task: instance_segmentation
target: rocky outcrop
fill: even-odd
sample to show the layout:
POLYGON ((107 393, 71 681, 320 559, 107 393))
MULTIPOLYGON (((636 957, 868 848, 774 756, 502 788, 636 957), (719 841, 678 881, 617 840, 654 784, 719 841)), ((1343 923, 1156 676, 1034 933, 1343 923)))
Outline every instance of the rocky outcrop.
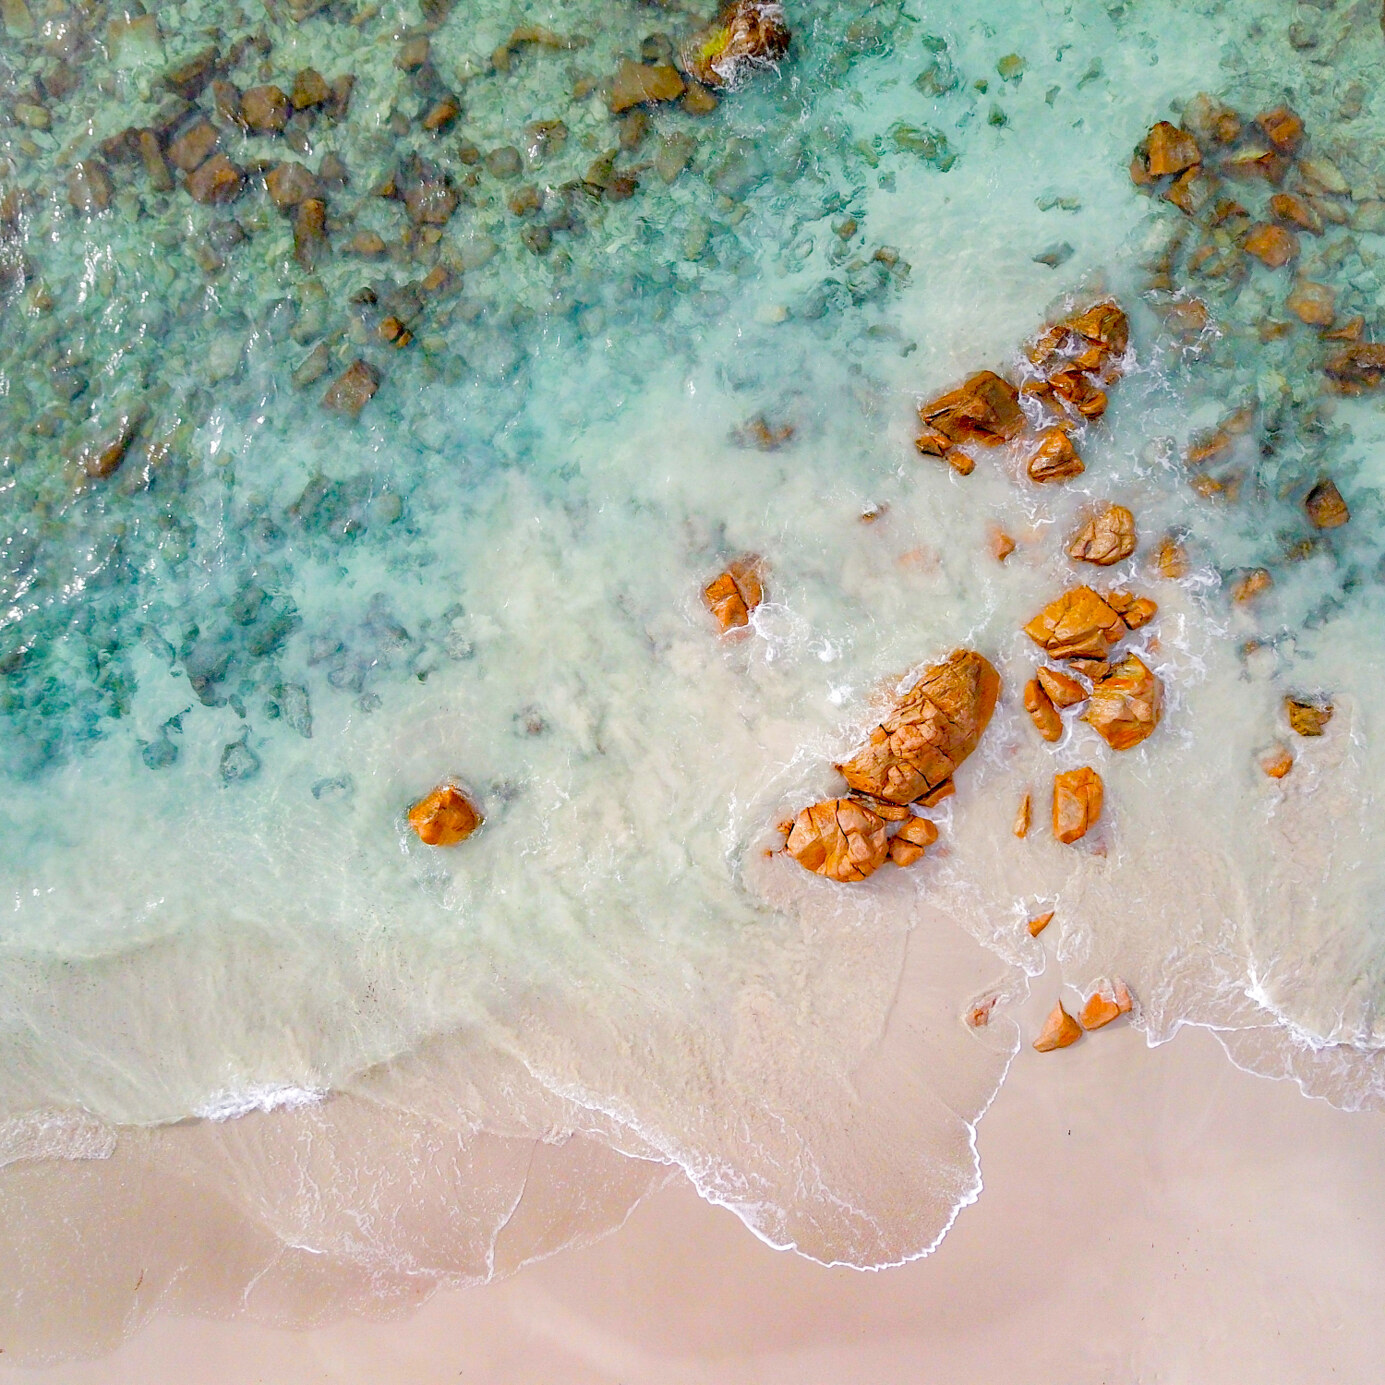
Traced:
POLYGON ((459 788, 451 784, 444 784, 413 805, 408 812, 409 826, 427 846, 449 846, 461 842, 473 834, 483 821, 480 811, 459 788))

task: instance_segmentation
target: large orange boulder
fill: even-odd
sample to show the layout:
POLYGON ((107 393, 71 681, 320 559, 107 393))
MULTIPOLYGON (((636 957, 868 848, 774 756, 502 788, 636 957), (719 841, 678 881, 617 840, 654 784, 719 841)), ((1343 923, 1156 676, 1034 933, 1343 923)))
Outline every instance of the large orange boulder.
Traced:
POLYGON ((424 843, 431 846, 449 846, 465 840, 480 826, 483 820, 481 813, 455 785, 444 784, 411 807, 408 814, 409 825, 424 843))
POLYGON ((1084 717, 1114 750, 1128 750, 1146 739, 1158 725, 1162 712, 1162 686, 1158 677, 1135 654, 1128 654, 1103 678, 1096 683, 1091 694, 1089 707, 1084 717))
POLYGON ((1082 657, 1101 659, 1129 630, 1118 612, 1090 587, 1078 586, 1062 594, 1023 628, 1033 641, 1057 658, 1082 657))
POLYGON ((1103 784, 1099 775, 1088 766, 1055 775, 1053 806, 1053 828, 1055 837, 1061 842, 1070 844, 1080 839, 1099 819, 1103 803, 1103 784))
POLYGON ((1007 381, 990 371, 983 371, 969 378, 961 387, 919 407, 919 416, 926 428, 925 437, 930 433, 939 434, 950 444, 978 443, 992 447, 1018 437, 1025 427, 1025 418, 1018 402, 1018 390, 1007 381))
POLYGON ((938 791, 974 749, 991 718, 999 692, 999 677, 990 662, 974 651, 957 650, 943 663, 931 667, 871 734, 869 741, 847 762, 837 766, 852 789, 896 804, 912 803, 938 791))
POLYGON ((682 57, 686 71, 705 87, 734 88, 759 69, 775 66, 787 52, 791 37, 782 3, 777 0, 731 0, 709 26, 697 34, 684 46, 682 57))
POLYGON ((811 805, 799 813, 788 834, 786 849, 804 868, 832 880, 848 883, 864 880, 883 864, 890 850, 885 820, 860 803, 848 798, 828 800, 811 805))

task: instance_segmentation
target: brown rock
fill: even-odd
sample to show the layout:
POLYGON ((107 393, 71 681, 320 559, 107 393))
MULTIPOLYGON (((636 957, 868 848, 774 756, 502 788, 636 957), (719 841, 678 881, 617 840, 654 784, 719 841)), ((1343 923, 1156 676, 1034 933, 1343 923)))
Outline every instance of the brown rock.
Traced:
POLYGON ((969 378, 960 389, 920 406, 919 414, 929 433, 940 433, 951 444, 977 442, 990 446, 1017 438, 1025 427, 1024 415, 1018 404, 1018 393, 1009 382, 987 370, 969 378))
POLYGON ((1280 226, 1265 223, 1261 223, 1252 227, 1243 240, 1244 249, 1270 268, 1281 268, 1299 255, 1299 241, 1293 233, 1280 226))
POLYGON ((1286 307, 1306 324, 1326 327, 1331 325, 1335 317, 1336 290, 1329 286, 1300 279, 1286 299, 1286 307))
POLYGON ((705 116, 711 114, 720 104, 713 92, 699 82, 689 80, 681 102, 684 111, 693 116, 705 116))
POLYGON ((302 389, 316 382, 326 374, 331 362, 330 350, 325 340, 316 344, 292 374, 291 380, 295 388, 302 389))
POLYGON ((684 68, 698 81, 713 88, 734 88, 759 69, 776 65, 786 54, 791 38, 782 4, 775 0, 730 0, 713 23, 690 40, 682 52, 684 68))
POLYGON ((321 199, 309 198, 298 204, 295 210, 293 226, 295 259, 304 269, 312 269, 327 248, 326 223, 326 205, 321 199))
POLYGON ((974 749, 991 718, 999 691, 999 678, 988 660, 973 651, 956 650, 944 663, 932 666, 872 733, 868 742, 847 763, 837 766, 852 789, 895 803, 911 803, 939 790, 974 749))
POLYGON ((70 205, 81 215, 91 215, 106 211, 110 206, 113 194, 113 187, 109 173, 104 164, 98 159, 88 158, 73 165, 67 176, 67 194, 70 205))
POLYGON ((1323 341, 1342 341, 1354 343, 1360 342, 1364 333, 1365 320, 1363 315, 1355 315, 1340 326, 1322 334, 1323 341))
POLYGON ((1051 742, 1057 741, 1062 736, 1063 726, 1061 718, 1047 694, 1037 679, 1032 679, 1025 685, 1023 697, 1024 706, 1037 730, 1044 740, 1051 742))
POLYGON ((1088 693, 1082 684, 1067 674, 1042 665, 1036 672, 1037 680, 1049 699, 1056 708, 1064 708, 1075 705, 1087 699, 1088 693))
POLYGON ((1202 165, 1197 165, 1180 174, 1162 194, 1165 199, 1189 216, 1195 216, 1206 207, 1219 188, 1215 176, 1202 165))
POLYGON ((1225 176, 1242 181, 1262 180, 1276 186, 1282 183, 1289 167, 1289 159, 1275 150, 1248 146, 1234 151, 1220 163, 1220 168, 1225 176))
POLYGON ((1031 480, 1040 483, 1063 481, 1081 474, 1085 468, 1067 432, 1062 427, 1046 429, 1040 436, 1039 445, 1027 463, 1027 472, 1031 480))
POLYGON ((937 825, 927 818, 910 815, 889 842, 889 857, 897 866, 906 867, 913 864, 925 854, 926 848, 937 840, 938 832, 937 825))
POLYGON ((883 864, 889 852, 889 841, 885 823, 878 815, 851 799, 841 798, 813 804, 798 814, 788 835, 786 850, 804 868, 832 880, 848 883, 864 880, 883 864))
POLYGON ((329 150, 322 157, 319 164, 318 178, 325 188, 339 189, 345 187, 350 180, 349 170, 343 160, 334 152, 329 150))
POLYGON ((608 105, 612 113, 619 113, 644 103, 658 103, 673 101, 684 94, 685 84, 679 71, 669 63, 641 64, 628 59, 622 62, 613 79, 608 105))
POLYGON ((249 88, 244 92, 241 102, 241 117, 250 131, 259 134, 269 134, 281 132, 287 125, 291 110, 290 98, 277 86, 270 84, 249 88))
POLYGON ((1026 792, 1022 797, 1016 813, 1012 828, 1013 834, 1018 838, 1023 839, 1027 836, 1031 822, 1032 808, 1031 795, 1026 792))
POLYGON ((146 407, 142 404, 137 404, 116 417, 113 426, 81 449, 76 461, 85 474, 92 479, 105 479, 113 475, 121 466, 138 431, 146 416, 146 407))
POLYGON ((380 383, 380 373, 366 361, 358 358, 335 380, 324 395, 321 402, 325 409, 355 419, 377 391, 380 383))
POLYGON ((1083 657, 1101 659, 1127 632, 1127 627, 1119 613, 1091 588, 1079 586, 1065 592, 1023 628, 1031 639, 1056 658, 1083 657))
POLYGON ((425 35, 415 35, 405 37, 396 60, 396 66, 404 71, 412 72, 421 69, 430 62, 431 50, 430 39, 425 35))
POLYGON ((214 111, 219 121, 236 126, 241 126, 241 94, 239 89, 234 83, 224 80, 214 80, 211 85, 214 111))
POLYGON ((1281 154, 1292 156, 1303 138, 1304 128, 1301 118, 1288 106, 1280 106, 1255 117, 1255 123, 1281 154))
POLYGON ((1101 566, 1108 566, 1124 560, 1134 553, 1137 544, 1134 515, 1127 507, 1111 504, 1091 519, 1075 537, 1067 550, 1071 558, 1101 566))
POLYGON ((424 129, 432 133, 441 133, 455 123, 461 112, 460 102, 454 94, 447 93, 434 102, 425 113, 421 122, 424 129))
POLYGON ((1286 746, 1277 743, 1261 754, 1259 761, 1260 768, 1269 777, 1282 780, 1293 768, 1293 756, 1286 746))
POLYGON ((1083 1035, 1082 1027, 1066 1011, 1059 1001, 1048 1017, 1039 1035, 1032 1044, 1037 1052, 1049 1052, 1072 1045, 1083 1035))
POLYGON ((331 97, 324 107, 324 112, 331 118, 337 121, 344 120, 348 113, 356 79, 354 74, 345 74, 331 80, 331 97))
POLYGON ((186 174, 194 171, 204 163, 216 149, 218 137, 215 127, 208 120, 200 120, 190 126, 177 136, 168 147, 168 158, 178 169, 186 174))
POLYGON ((1100 777, 1090 766, 1055 774, 1053 805, 1053 829, 1055 837, 1062 843, 1070 844, 1080 839, 1099 820, 1103 802, 1103 785, 1100 777))
POLYGON ((284 161, 275 165, 265 177, 266 191, 277 209, 281 211, 289 211, 308 200, 322 198, 322 191, 319 179, 304 164, 294 161, 284 161))
POLYGON ((195 201, 207 205, 228 203, 238 197, 243 187, 243 171, 224 154, 215 154, 188 176, 185 185, 189 194, 195 201))
POLYGON ((1329 478, 1324 477, 1317 482, 1308 493, 1304 503, 1310 522, 1319 530, 1336 528, 1346 524, 1350 518, 1349 509, 1334 482, 1329 478))
POLYGON ((360 231, 355 234, 349 244, 348 248, 352 253, 371 258, 383 255, 387 248, 385 241, 377 233, 370 231, 360 231))
POLYGON ((172 174, 164 157, 159 141, 151 130, 143 130, 138 135, 139 150, 151 188, 157 192, 170 192, 174 186, 172 174))
POLYGON ((1273 578, 1265 568, 1257 568, 1244 573, 1231 584, 1230 593, 1232 600, 1243 605, 1273 587, 1273 578))
POLYGON ((409 825, 424 843, 431 846, 450 846, 467 839, 484 822, 481 813, 457 787, 445 783, 411 807, 408 814, 409 825))
POLYGON ((1149 623, 1157 613, 1157 604, 1148 598, 1138 597, 1129 592, 1113 591, 1106 595, 1105 600, 1120 616, 1127 629, 1133 631, 1149 623))
POLYGON ((1178 580, 1186 576, 1190 570, 1190 565, 1186 551, 1180 542, 1171 535, 1166 535, 1160 542, 1155 554, 1156 565, 1161 575, 1172 580, 1178 580))
POLYGON ((1054 917, 1056 911, 1050 911, 1029 920, 1027 926, 1028 931, 1031 937, 1037 937, 1047 927, 1054 917))
POLYGON ((445 225, 454 213, 459 201, 459 196, 449 177, 436 167, 422 160, 414 159, 401 174, 398 184, 407 212, 416 225, 445 225))
POLYGON ((749 614, 764 600, 762 560, 752 555, 733 560, 722 573, 705 588, 703 594, 704 602, 717 620, 723 632, 749 625, 749 614))
POLYGON ((1322 235, 1324 227, 1322 219, 1308 202, 1297 196, 1280 192, 1270 198, 1270 208, 1274 216, 1279 220, 1315 235, 1322 235))
POLYGON ((1339 392, 1352 394, 1379 388, 1385 381, 1385 343, 1366 343, 1362 342, 1347 348, 1330 358, 1323 369, 1339 392))
POLYGON ((315 69, 309 67, 300 70, 295 75, 290 96, 290 101, 294 110, 303 110, 317 107, 326 104, 331 98, 332 93, 331 88, 322 74, 315 69))
POLYGON ((1306 700, 1289 697, 1285 699, 1285 709, 1292 730, 1302 737, 1317 737, 1322 735, 1334 712, 1333 704, 1324 700, 1306 700))
POLYGON ((1115 751, 1128 750, 1146 739, 1158 725, 1162 714, 1162 684, 1135 654, 1129 654, 1104 677, 1096 683, 1091 694, 1090 706, 1083 717, 1115 751))
POLYGON ((955 794, 955 783, 952 778, 948 778, 931 790, 913 801, 919 807, 929 808, 937 806, 941 802, 955 794))
POLYGON ((1155 178, 1178 173, 1202 162, 1202 153, 1195 138, 1189 133, 1179 129, 1168 122, 1160 122, 1151 129, 1147 138, 1148 152, 1147 166, 1149 174, 1155 178))
POLYGON ((165 72, 163 80, 166 87, 184 100, 193 101, 201 93, 216 71, 220 60, 218 50, 213 46, 202 50, 184 62, 165 72))
POLYGON ((993 527, 991 534, 991 551, 997 561, 1003 563, 1015 551, 1016 545, 1014 540, 1009 534, 997 527, 993 527))

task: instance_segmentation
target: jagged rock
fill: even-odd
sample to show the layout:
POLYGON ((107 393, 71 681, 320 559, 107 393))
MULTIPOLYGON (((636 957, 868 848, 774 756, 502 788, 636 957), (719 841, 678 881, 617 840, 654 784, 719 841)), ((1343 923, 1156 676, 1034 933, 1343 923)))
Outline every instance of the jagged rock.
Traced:
POLYGON ((322 407, 355 419, 377 391, 380 381, 379 372, 366 361, 359 359, 351 364, 332 384, 322 398, 322 407))
POLYGON ((1292 770, 1294 761, 1292 754, 1284 745, 1277 743, 1259 755, 1259 765, 1264 774, 1273 779, 1282 779, 1292 770))
POLYGON ((1111 504, 1087 522, 1069 545, 1068 554, 1075 560, 1108 567, 1127 558, 1134 553, 1137 543, 1134 515, 1127 507, 1111 504))
POLYGON ((1103 678, 1097 681, 1090 696, 1090 705, 1084 717, 1113 749, 1119 751, 1130 749, 1148 737, 1158 725, 1162 712, 1162 685, 1158 677, 1135 654, 1129 654, 1103 678))
POLYGON ((1178 580, 1186 576, 1191 569, 1186 550, 1176 537, 1167 534, 1160 542, 1155 554, 1156 567, 1162 576, 1172 580, 1178 580))
POLYGON ((1031 480, 1041 484, 1071 479, 1084 471, 1084 465, 1065 429, 1056 427, 1045 430, 1040 436, 1040 443, 1027 464, 1027 472, 1031 480))
POLYGON ((1269 205, 1272 213, 1277 219, 1314 235, 1322 235, 1324 228, 1323 221, 1313 207, 1301 197, 1285 193, 1272 195, 1269 205))
POLYGON ((627 59, 621 63, 613 79, 608 104, 610 111, 618 114, 640 104, 658 104, 672 101, 683 95, 685 88, 683 76, 669 63, 643 64, 627 59))
POLYGON ((326 220, 326 205, 321 199, 309 198, 299 203, 294 213, 293 228, 295 260, 305 269, 312 269, 327 249, 326 220))
POLYGON ((217 70, 220 60, 219 52, 214 45, 200 51, 190 58, 165 72, 163 82, 168 89, 186 101, 195 101, 217 70))
POLYGON ((958 389, 919 407, 919 416, 925 427, 925 437, 936 433, 946 440, 948 446, 969 442, 992 446, 1017 438, 1025 427, 1024 415, 1018 404, 1018 391, 1008 382, 989 370, 973 375, 958 389))
POLYGON ((1185 107, 1183 113, 1183 124, 1196 138, 1207 144, 1232 144, 1241 134, 1242 120, 1234 110, 1206 93, 1198 93, 1185 107))
POLYGON ((1016 545, 1014 539, 1007 533, 995 526, 991 533, 991 553, 997 561, 1003 563, 1015 551, 1016 545))
POLYGON ((1062 736, 1063 726, 1061 718, 1048 695, 1037 679, 1030 679, 1024 689, 1023 700, 1025 709, 1042 738, 1050 742, 1056 741, 1062 736))
POLYGON ((139 153, 152 189, 156 192, 170 192, 174 186, 173 177, 157 137, 152 131, 144 130, 139 133, 138 140, 139 153))
POLYGON ((777 65, 787 51, 791 38, 782 4, 777 0, 731 0, 712 24, 692 38, 684 47, 682 55, 685 69, 701 84, 714 88, 734 88, 757 70, 777 65))
POLYGON ((1048 1052, 1070 1046, 1082 1037, 1083 1029, 1064 1008, 1060 1000, 1055 1006, 1033 1044, 1034 1049, 1039 1052, 1048 1052))
POLYGON ((885 821, 853 799, 841 798, 813 804, 799 813, 788 834, 786 849, 804 868, 830 879, 845 883, 864 880, 883 864, 890 850, 885 821))
POLYGON ((1157 124, 1151 129, 1146 139, 1147 154, 1146 167, 1150 176, 1156 178, 1178 173, 1202 162, 1202 153, 1194 136, 1165 121, 1157 124))
POLYGON ((478 808, 454 785, 444 784, 413 805, 408 812, 408 823, 421 841, 430 846, 450 846, 465 840, 481 826, 483 818, 478 808))
POLYGON ((1062 594, 1024 627, 1029 637, 1056 658, 1084 657, 1101 659, 1129 630, 1118 612, 1091 588, 1079 586, 1062 594))
POLYGON ((1304 503, 1308 518, 1315 528, 1322 530, 1340 527, 1350 520, 1350 511, 1334 482, 1329 478, 1322 478, 1309 490, 1304 503))
POLYGON ((1334 706, 1326 700, 1311 701, 1289 697, 1285 699, 1285 709, 1292 730, 1302 737, 1317 737, 1323 734, 1334 713, 1334 706))
POLYGON ((1087 699, 1088 693, 1081 683, 1067 674, 1042 665, 1036 672, 1037 680, 1055 707, 1060 709, 1075 705, 1087 699))
POLYGON ((763 579, 764 567, 761 558, 751 555, 733 560, 723 572, 703 590, 704 603, 716 618, 723 632, 749 625, 749 615, 764 599, 763 579))
POLYGON ((1099 819, 1103 803, 1103 783, 1096 771, 1087 766, 1055 774, 1053 804, 1053 829, 1055 838, 1066 845, 1081 839, 1099 819))
POLYGON ((1292 156, 1301 142, 1304 134, 1303 120, 1289 106, 1281 106, 1255 117, 1255 124, 1281 154, 1292 156))
POLYGON ((313 68, 309 67, 296 72, 289 98, 294 111, 309 109, 326 104, 331 98, 331 88, 322 74, 313 68))
POLYGON ((1273 587, 1273 577, 1266 568, 1256 568, 1243 573, 1234 580, 1230 587, 1230 598, 1238 604, 1245 604, 1273 587))
POLYGON ((940 789, 973 750, 991 718, 999 691, 999 678, 991 664, 976 652, 957 650, 943 663, 932 666, 872 733, 867 743, 847 762, 837 766, 852 789, 898 804, 915 802, 940 789))
POLYGON ((544 27, 535 25, 524 25, 513 30, 508 39, 492 53, 492 65, 499 71, 510 71, 514 54, 523 48, 531 46, 557 51, 571 51, 585 46, 588 40, 581 36, 565 37, 544 27))
POLYGON ((308 200, 322 198, 322 188, 319 180, 305 164, 294 161, 284 161, 275 165, 265 177, 265 186, 270 199, 279 211, 289 211, 308 200))
POLYGON ((937 840, 938 832, 936 825, 929 819, 910 815, 890 840, 888 855, 897 866, 906 867, 913 864, 925 854, 925 850, 937 840))
POLYGON ((218 135, 214 126, 205 119, 193 123, 181 132, 170 144, 167 151, 168 160, 183 173, 191 173, 201 166, 215 151, 218 141, 218 135))
POLYGON ((430 162, 414 157, 409 160, 401 171, 397 180, 397 190, 411 219, 418 225, 444 225, 450 220, 459 202, 459 196, 448 175, 430 162))

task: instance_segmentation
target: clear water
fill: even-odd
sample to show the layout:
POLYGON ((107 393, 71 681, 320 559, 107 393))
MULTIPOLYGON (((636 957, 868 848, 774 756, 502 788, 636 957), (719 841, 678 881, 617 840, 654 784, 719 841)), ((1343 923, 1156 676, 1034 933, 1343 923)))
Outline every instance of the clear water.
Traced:
MULTIPOLYGON (((340 1304, 380 1305, 437 1282, 483 1278, 612 1226, 654 1182, 679 1169, 766 1239, 826 1261, 878 1267, 928 1252, 981 1185, 973 1133, 1022 1036, 1005 1012, 1054 952, 1071 987, 1124 976, 1151 1043, 1189 1022, 1217 1028, 1234 1061, 1355 1107, 1385 1095, 1379 918, 1382 424, 1378 400, 1324 398, 1317 336, 1282 311, 1289 270, 1197 283, 1216 324, 1191 342, 1168 327, 1150 271, 1183 219, 1130 187, 1126 163, 1143 130, 1204 89, 1251 113, 1289 99, 1351 184, 1347 225, 1305 242, 1303 270, 1377 328, 1382 296, 1381 27, 1371 5, 795 3, 791 58, 700 117, 659 107, 641 144, 618 158, 640 187, 618 202, 573 187, 618 140, 601 95, 573 96, 657 31, 679 39, 706 16, 676 6, 468 3, 433 21, 432 61, 464 114, 438 139, 414 119, 428 99, 395 60, 422 18, 409 4, 291 17, 227 3, 169 5, 122 37, 117 13, 6 7, 0 106, 46 106, 50 125, 0 128, 0 189, 25 194, 0 244, 3 615, 0 619, 0 1151, 10 1206, 4 1257, 81 1270, 112 1306, 90 1318, 92 1344, 126 1331, 143 1311, 83 1251, 118 1241, 141 1204, 130 1187, 172 1187, 245 1256, 204 1284, 196 1244, 165 1247, 164 1284, 199 1282, 200 1308, 304 1319, 295 1284, 328 1275, 340 1304), (243 87, 312 67, 357 78, 348 118, 307 126, 308 164, 337 153, 351 181, 328 195, 334 250, 311 272, 294 262, 291 227, 256 185, 225 209, 152 190, 139 164, 114 164, 111 209, 84 220, 67 207, 66 168, 167 101, 159 74, 204 46, 265 34, 227 74, 243 87), (966 643, 999 667, 1007 693, 922 865, 841 888, 764 854, 775 822, 836 783, 828 766, 860 737, 882 688, 966 643), (1055 313, 1108 291, 1132 312, 1134 357, 1075 484, 1036 490, 1011 457, 986 457, 965 480, 911 449, 913 404, 976 368, 1015 369, 1021 344, 1055 313), (1080 723, 1052 750, 1033 736, 1017 695, 1035 660, 1019 626, 1074 578, 1064 542, 1095 499, 1130 505, 1143 543, 1119 575, 1161 606, 1133 644, 1167 684, 1165 723, 1144 746, 1116 758, 1080 723), (1104 774, 1109 806, 1100 832, 1077 850, 1009 831, 1019 795, 1084 762, 1104 774), (436 243, 402 244, 406 213, 372 191, 414 150, 446 169, 464 196, 436 243), (1188 440, 1246 400, 1259 405, 1235 500, 1195 494, 1180 458, 1188 440), (746 641, 719 642, 697 595, 729 556, 764 554, 771 592, 746 641), (449 774, 473 788, 488 816, 480 835, 446 853, 421 847, 403 821, 410 802, 449 774), (354 424, 318 409, 325 383, 358 355, 382 369, 383 385, 354 424), (396 351, 375 334, 392 293, 442 264, 451 274, 396 351), (1302 489, 1329 470, 1354 517, 1303 557, 1302 489), (470 161, 559 118, 567 143, 510 180, 470 161), (113 476, 84 480, 73 459, 138 403, 141 431, 113 476), (1338 711, 1320 741, 1289 738, 1278 705, 1288 691, 1330 692, 1338 711), (533 254, 505 200, 524 183, 546 189, 552 246, 533 254), (521 48, 505 73, 489 55, 521 23, 586 40, 572 49, 521 48), (1170 581, 1151 560, 1164 532, 1183 535, 1191 572, 1170 581), (1294 740, 1295 772, 1271 782, 1255 758, 1274 739, 1294 740), (736 440, 756 415, 795 430, 774 452, 736 440), (1240 607, 1226 584, 1263 564, 1275 587, 1240 607), (330 374, 300 391, 292 373, 323 342, 330 374), (372 262, 345 249, 366 228, 397 248, 372 262), (996 522, 1021 545, 1003 568, 988 555, 996 522), (986 994, 1003 997, 986 1031, 962 1018, 986 994), (77 1204, 91 1224, 60 1236, 54 1209, 77 1204), (1041 945, 1023 925, 1042 906, 1058 912, 1041 945)), ((76 1350, 18 1293, 15 1350, 76 1350)), ((223 135, 237 161, 285 156, 284 140, 223 135)))

